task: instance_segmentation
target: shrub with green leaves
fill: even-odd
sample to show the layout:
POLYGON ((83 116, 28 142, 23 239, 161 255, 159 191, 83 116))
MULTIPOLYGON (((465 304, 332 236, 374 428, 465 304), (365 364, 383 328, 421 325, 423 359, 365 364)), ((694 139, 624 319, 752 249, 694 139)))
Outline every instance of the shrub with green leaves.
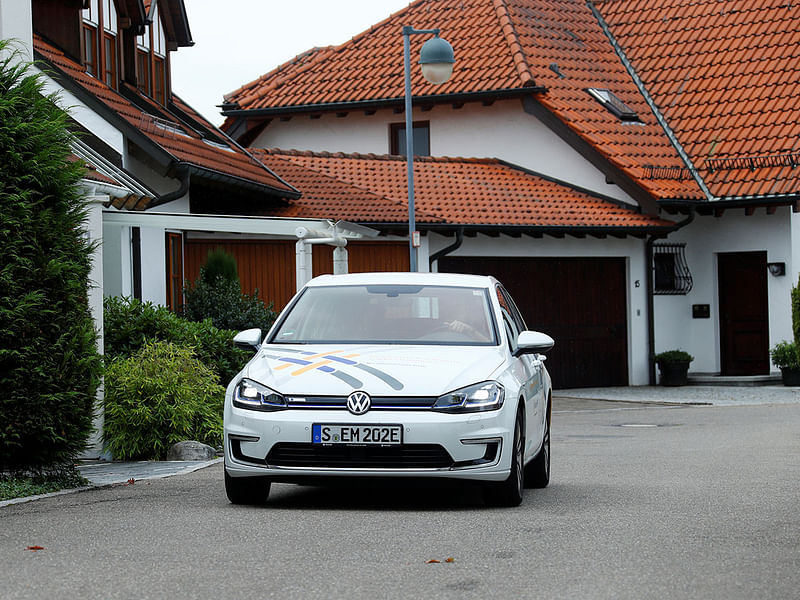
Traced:
POLYGON ((237 270, 235 258, 220 248, 209 253, 206 264, 201 267, 198 279, 193 285, 187 283, 184 290, 186 302, 181 311, 182 316, 193 321, 200 321, 209 318, 217 328, 239 331, 252 328, 260 328, 264 334, 271 327, 277 315, 272 309, 272 303, 266 305, 258 297, 258 290, 252 295, 242 293, 237 270))
POLYGON ((92 247, 84 235, 86 205, 78 185, 84 173, 84 165, 71 159, 68 117, 57 105, 57 95, 45 95, 42 76, 31 72, 27 63, 21 63, 7 41, 0 41, 0 234, 0 359, 0 470, 33 469, 69 462, 85 447, 92 428, 95 398, 103 363, 96 347, 96 334, 87 299, 92 247))
POLYGON ((695 358, 690 354, 682 350, 671 350, 669 351, 661 352, 655 356, 655 362, 660 365, 664 364, 679 363, 691 363, 695 358))
POLYGON ((130 358, 114 360, 106 370, 104 405, 105 409, 104 442, 115 459, 159 460, 165 458, 172 444, 186 440, 195 440, 214 446, 220 445, 222 437, 222 410, 225 390, 218 382, 218 377, 195 356, 190 348, 166 342, 148 342, 130 358))
POLYGON ((165 307, 129 298, 107 297, 104 302, 104 347, 107 364, 116 358, 127 358, 136 352, 148 341, 160 340, 191 347, 199 359, 220 377, 220 381, 227 384, 249 359, 251 354, 236 348, 233 344, 234 331, 217 329, 209 320, 194 322, 179 317, 165 307))
POLYGON ((206 262, 200 269, 200 279, 209 284, 214 282, 219 276, 226 280, 239 282, 238 269, 235 257, 219 248, 209 251, 206 262))
POLYGON ((258 297, 257 293, 253 295, 243 294, 238 281, 230 281, 222 277, 218 277, 210 283, 201 278, 193 285, 187 285, 185 289, 186 304, 182 308, 182 316, 193 321, 208 319, 218 328, 239 331, 252 328, 259 328, 266 334, 276 318, 276 313, 271 309, 272 305, 266 306, 258 297))
POLYGON ((794 370, 800 370, 800 349, 795 342, 789 342, 784 340, 775 345, 770 351, 773 364, 780 368, 786 368, 794 370))
POLYGON ((798 284, 792 287, 790 294, 791 303, 793 336, 795 344, 800 343, 800 280, 798 284))

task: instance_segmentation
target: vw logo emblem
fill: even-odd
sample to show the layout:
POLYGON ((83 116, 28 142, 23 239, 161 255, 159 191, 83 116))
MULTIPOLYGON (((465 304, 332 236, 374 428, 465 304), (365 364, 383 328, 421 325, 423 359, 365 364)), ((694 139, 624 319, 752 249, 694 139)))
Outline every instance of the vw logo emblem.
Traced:
POLYGON ((369 395, 362 391, 356 391, 349 395, 347 399, 347 407, 350 412, 355 415, 361 415, 366 413, 371 407, 371 400, 369 395))

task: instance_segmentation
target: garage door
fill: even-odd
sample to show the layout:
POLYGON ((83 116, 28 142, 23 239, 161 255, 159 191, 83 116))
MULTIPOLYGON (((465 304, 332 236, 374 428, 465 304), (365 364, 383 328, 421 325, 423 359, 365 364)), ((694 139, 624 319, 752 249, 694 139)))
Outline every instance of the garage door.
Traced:
POLYGON ((529 328, 545 332, 556 340, 555 348, 548 354, 547 366, 556 389, 628 385, 627 324, 625 258, 557 258, 443 257, 439 262, 439 271, 493 275, 504 284, 516 301, 529 328))

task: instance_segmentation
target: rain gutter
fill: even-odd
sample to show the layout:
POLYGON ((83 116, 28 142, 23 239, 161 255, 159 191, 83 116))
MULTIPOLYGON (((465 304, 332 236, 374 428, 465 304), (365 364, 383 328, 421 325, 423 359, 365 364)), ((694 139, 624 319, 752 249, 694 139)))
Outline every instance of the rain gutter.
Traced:
POLYGON ((434 262, 458 249, 463 244, 464 228, 461 227, 456 230, 456 239, 454 243, 436 252, 429 257, 429 271, 431 271, 434 262))

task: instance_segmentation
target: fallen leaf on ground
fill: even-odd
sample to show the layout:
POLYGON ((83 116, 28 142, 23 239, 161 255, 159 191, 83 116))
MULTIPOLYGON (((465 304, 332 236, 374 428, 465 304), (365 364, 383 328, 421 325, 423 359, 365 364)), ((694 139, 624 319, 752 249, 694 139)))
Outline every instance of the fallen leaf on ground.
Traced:
POLYGON ((449 557, 444 561, 447 563, 451 563, 455 562, 455 559, 453 557, 449 557))
POLYGON ((45 549, 44 547, 36 545, 32 546, 30 546, 26 547, 26 550, 32 551, 34 552, 45 549))
POLYGON ((426 560, 426 564, 432 564, 438 563, 442 562, 436 559, 431 559, 427 561, 426 560))

